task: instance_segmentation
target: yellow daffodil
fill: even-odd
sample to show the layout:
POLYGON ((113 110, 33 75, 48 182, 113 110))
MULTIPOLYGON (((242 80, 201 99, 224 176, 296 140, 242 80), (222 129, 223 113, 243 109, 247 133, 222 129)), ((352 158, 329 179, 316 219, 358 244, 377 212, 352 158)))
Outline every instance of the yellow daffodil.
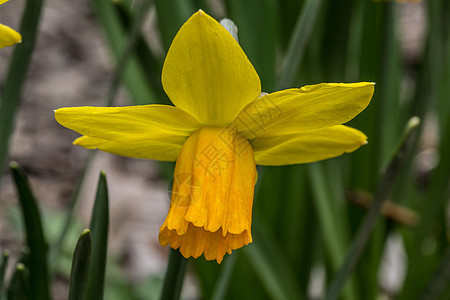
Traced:
POLYGON ((366 142, 366 136, 361 132, 342 124, 352 119, 368 105, 374 91, 374 83, 356 83, 352 84, 328 83, 290 89, 267 94, 261 94, 260 80, 255 70, 238 44, 222 26, 203 11, 198 11, 180 29, 169 50, 162 71, 162 86, 175 106, 159 105, 148 105, 124 107, 86 107, 62 108, 55 111, 56 120, 61 124, 82 134, 74 143, 89 149, 97 149, 125 156, 176 162, 170 208, 166 220, 160 229, 159 240, 161 245, 179 249, 186 258, 204 255, 206 259, 221 262, 225 254, 252 242, 251 231, 253 194, 257 173, 255 164, 266 165, 281 165, 305 163, 321 160, 354 151, 366 142))
MULTIPOLYGON (((21 42, 22 38, 20 34, 6 25, 0 24, 0 48, 8 47, 21 42)), ((10 0, 0 0, 0 5, 8 1, 10 0)))

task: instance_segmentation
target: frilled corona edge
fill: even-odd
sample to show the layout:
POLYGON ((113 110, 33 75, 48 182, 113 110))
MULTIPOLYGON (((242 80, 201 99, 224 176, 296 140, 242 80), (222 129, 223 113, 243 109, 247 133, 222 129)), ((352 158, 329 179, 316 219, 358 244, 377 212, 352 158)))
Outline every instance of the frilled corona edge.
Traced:
POLYGON ((196 258, 203 253, 207 260, 216 260, 220 264, 225 254, 252 242, 251 233, 252 208, 256 173, 256 168, 253 151, 248 141, 230 128, 223 128, 205 127, 194 133, 183 146, 176 163, 169 213, 164 223, 160 229, 159 240, 162 246, 170 245, 174 249, 180 248, 180 252, 187 258, 192 256, 196 258))

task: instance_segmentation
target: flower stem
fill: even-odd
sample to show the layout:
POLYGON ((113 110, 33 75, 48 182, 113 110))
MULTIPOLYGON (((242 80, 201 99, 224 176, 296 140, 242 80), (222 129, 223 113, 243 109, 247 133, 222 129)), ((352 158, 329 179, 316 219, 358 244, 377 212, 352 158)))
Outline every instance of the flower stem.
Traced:
POLYGON ((169 300, 180 299, 181 291, 184 279, 187 261, 181 254, 178 250, 170 249, 169 261, 165 277, 162 291, 160 300, 169 300))

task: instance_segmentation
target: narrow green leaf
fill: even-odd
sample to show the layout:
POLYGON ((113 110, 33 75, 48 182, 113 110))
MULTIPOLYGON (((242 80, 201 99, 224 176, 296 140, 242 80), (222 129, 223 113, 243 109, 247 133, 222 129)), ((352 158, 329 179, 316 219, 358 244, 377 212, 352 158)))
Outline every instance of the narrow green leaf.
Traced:
POLYGON ((339 224, 336 220, 337 216, 334 213, 331 198, 327 193, 328 187, 325 181, 325 176, 323 170, 319 164, 311 164, 308 169, 312 186, 314 197, 314 203, 318 212, 318 216, 321 221, 320 223, 322 234, 326 244, 326 249, 328 249, 332 265, 336 267, 344 256, 344 241, 342 241, 342 233, 339 224))
POLYGON ((69 300, 80 300, 84 299, 84 295, 86 287, 89 272, 91 253, 91 248, 92 242, 91 237, 91 233, 89 229, 85 229, 82 233, 79 238, 73 255, 72 266, 70 277, 69 286, 69 294, 68 296, 69 300))
POLYGON ((89 273, 85 295, 85 299, 90 300, 96 300, 103 299, 104 291, 105 274, 107 253, 109 218, 109 203, 106 176, 105 172, 101 172, 98 184, 96 196, 93 211, 91 218, 90 229, 92 233, 92 246, 91 263, 89 269, 89 273))
POLYGON ((228 17, 232 19, 239 27, 239 35, 241 39, 241 45, 252 64, 255 68, 261 80, 263 91, 270 92, 274 90, 276 70, 276 55, 278 34, 277 11, 276 1, 272 0, 249 0, 245 1, 237 0, 224 1, 228 12, 228 17))
POLYGON ((443 259, 440 265, 439 265, 425 290, 420 299, 422 300, 429 299, 439 299, 439 297, 444 291, 447 286, 448 289, 448 285, 450 281, 450 246, 449 246, 443 259))
POLYGON ((214 289, 213 294, 211 298, 213 300, 220 300, 225 299, 233 271, 237 256, 239 255, 239 251, 229 256, 224 262, 224 264, 220 274, 217 280, 216 285, 214 289))
POLYGON ((9 251, 7 250, 3 250, 2 253, 0 260, 0 300, 3 300, 4 298, 5 277, 6 270, 9 258, 9 251))
MULTIPOLYGON (((143 24, 147 19, 149 11, 153 6, 153 1, 149 0, 140 2, 142 3, 138 6, 129 4, 130 1, 114 1, 115 8, 120 18, 123 28, 129 33, 127 48, 117 67, 116 77, 121 65, 130 58, 131 54, 135 53, 144 73, 146 77, 146 81, 150 84, 152 89, 156 94, 158 103, 166 104, 170 104, 170 101, 162 88, 161 81, 161 75, 164 57, 163 54, 152 50, 149 45, 146 38, 142 34, 142 30, 143 24)), ((112 90, 108 93, 111 94, 112 90)))
POLYGON ((250 245, 245 248, 245 253, 247 253, 247 258, 264 284, 266 290, 273 299, 289 299, 288 295, 285 292, 281 287, 282 286, 279 279, 273 271, 271 266, 268 262, 268 258, 262 254, 262 248, 256 244, 254 245, 250 245))
MULTIPOLYGON (((136 18, 132 22, 131 27, 128 31, 130 32, 129 36, 126 41, 126 45, 121 54, 118 58, 118 62, 116 70, 111 85, 107 99, 107 106, 111 106, 114 102, 115 95, 116 95, 125 70, 128 64, 129 60, 134 53, 138 42, 140 37, 140 30, 150 7, 152 1, 146 0, 148 1, 142 1, 138 8, 138 12, 136 18)), ((141 75, 145 75, 145 73, 141 75)))
MULTIPOLYGON (((314 197, 313 202, 318 215, 321 234, 324 241, 326 250, 333 270, 337 270, 339 267, 345 256, 345 249, 348 237, 344 228, 345 223, 342 220, 342 213, 339 213, 329 191, 329 186, 327 182, 324 170, 323 165, 315 163, 308 166, 309 178, 311 180, 312 190, 314 197)), ((344 290, 345 298, 348 299, 357 299, 357 294, 355 286, 353 282, 351 282, 350 286, 344 290)))
POLYGON ((365 1, 356 1, 353 8, 351 13, 349 30, 348 37, 348 43, 347 50, 345 71, 346 75, 346 80, 350 82, 360 80, 359 76, 361 56, 362 44, 362 37, 364 26, 364 9, 365 1))
POLYGON ((29 268, 30 285, 30 289, 34 299, 49 299, 50 297, 48 274, 47 253, 48 249, 43 230, 39 209, 28 182, 26 175, 16 162, 12 162, 10 166, 15 183, 21 206, 26 232, 27 244, 30 250, 29 257, 27 264, 29 268))
POLYGON ((173 39, 180 28, 187 19, 193 14, 195 10, 192 6, 190 1, 182 0, 155 0, 155 6, 157 15, 158 23, 159 30, 163 44, 164 50, 167 51, 173 39))
MULTIPOLYGON (((126 51, 127 46, 129 43, 128 34, 121 24, 120 19, 113 3, 109 0, 93 0, 93 4, 96 10, 99 21, 105 33, 106 38, 111 50, 117 61, 120 61, 126 51)), ((135 104, 146 104, 156 100, 156 95, 146 80, 144 69, 146 66, 140 63, 135 54, 133 54, 127 60, 126 65, 124 68, 123 78, 135 104)))
POLYGON ((30 281, 29 272, 24 264, 18 263, 16 266, 16 268, 7 291, 7 296, 9 300, 21 300, 38 299, 35 294, 32 293, 30 286, 30 281), (33 294, 33 299, 32 297, 33 294))
POLYGON ((175 300, 180 299, 180 296, 184 280, 185 273, 186 271, 187 259, 184 258, 179 251, 174 249, 170 248, 170 252, 168 265, 165 277, 162 291, 160 300, 175 300))
POLYGON ((301 291, 291 265, 286 258, 285 254, 279 245, 268 226, 262 220, 261 216, 254 214, 254 224, 252 233, 254 237, 255 243, 245 248, 244 252, 254 269, 256 274, 262 282, 267 292, 274 299, 304 299, 305 292, 301 291))
POLYGON ((295 28, 290 40, 287 51, 283 59, 276 87, 278 89, 283 89, 292 86, 298 73, 298 70, 308 41, 310 37, 322 4, 322 0, 307 0, 304 4, 301 12, 296 23, 295 28))
MULTIPOLYGON (((43 4, 43 0, 27 0, 20 27, 20 32, 22 36, 22 43, 15 46, 14 52, 10 61, 3 89, 0 105, 0 170, 4 169, 4 166, 8 152, 9 139, 12 131, 15 117, 17 110, 20 105, 21 93, 26 74, 34 47, 38 29, 38 25, 41 9, 43 4)), ((0 181, 3 172, 0 171, 0 181)))

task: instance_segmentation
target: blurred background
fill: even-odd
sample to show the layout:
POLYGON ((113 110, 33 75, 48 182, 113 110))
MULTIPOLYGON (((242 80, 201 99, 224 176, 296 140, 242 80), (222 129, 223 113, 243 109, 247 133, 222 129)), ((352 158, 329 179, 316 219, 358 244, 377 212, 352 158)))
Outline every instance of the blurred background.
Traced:
MULTIPOLYGON (((376 82, 375 94, 369 107, 349 124, 367 134, 369 143, 354 153, 315 164, 260 168, 253 211, 253 244, 226 256, 222 265, 199 258, 190 260, 181 298, 272 299, 321 299, 335 282, 372 202, 373 195, 383 189, 383 171, 398 150, 404 128, 411 117, 418 116, 421 121, 419 128, 409 138, 402 156, 398 173, 391 177, 384 204, 373 231, 368 233, 368 243, 339 296, 343 299, 448 299, 450 295, 450 158, 450 2, 443 0, 413 1, 333 0, 154 0, 110 0, 74 1, 47 0, 43 4, 34 49, 15 110, 5 112, 6 98, 1 98, 0 111, 11 116, 12 130, 1 136, 0 146, 7 150, 1 158, 2 173, 0 189, 0 248, 9 250, 11 254, 6 274, 7 282, 12 275, 15 263, 23 253, 25 236, 23 222, 13 180, 7 163, 17 161, 28 175, 41 214, 45 236, 49 245, 53 299, 66 299, 73 251, 79 235, 89 224, 100 169, 106 172, 109 192, 110 220, 105 299, 153 299, 159 297, 167 264, 168 249, 159 246, 157 235, 169 207, 168 193, 174 164, 125 158, 101 152, 96 153, 71 145, 78 135, 57 124, 52 111, 59 107, 89 105, 128 105, 152 103, 170 103, 161 86, 160 75, 165 55, 178 29, 199 8, 219 20, 226 17, 234 21, 239 31, 239 42, 259 74, 264 92, 324 82, 376 82)), ((13 0, 0 6, 0 22, 19 30, 26 1, 13 0)), ((0 50, 0 92, 4 91, 13 52, 21 45, 0 50)))

